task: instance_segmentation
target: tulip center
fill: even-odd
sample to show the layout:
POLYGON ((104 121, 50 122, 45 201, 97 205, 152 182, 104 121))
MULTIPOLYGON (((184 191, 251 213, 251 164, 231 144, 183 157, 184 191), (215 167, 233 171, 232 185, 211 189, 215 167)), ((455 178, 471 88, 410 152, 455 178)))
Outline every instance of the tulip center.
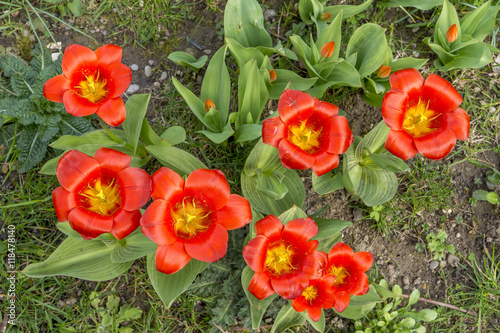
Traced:
POLYGON ((306 121, 302 121, 299 126, 294 125, 289 127, 290 132, 289 136, 289 140, 295 145, 307 153, 313 153, 318 150, 319 144, 319 137, 322 130, 316 131, 310 126, 306 126, 306 121))
POLYGON ((426 135, 435 131, 436 127, 435 121, 441 114, 429 109, 428 108, 429 101, 425 102, 419 99, 417 105, 408 108, 405 114, 403 124, 403 129, 413 137, 420 137, 426 135))
POLYGON ((278 275, 285 274, 296 268, 292 264, 292 260, 294 252, 290 245, 288 245, 283 242, 279 242, 274 244, 273 244, 268 248, 266 257, 265 261, 265 265, 270 273, 274 275, 278 275))
POLYGON ((329 274, 335 277, 335 281, 333 285, 337 287, 346 283, 345 279, 350 275, 346 268, 342 266, 339 267, 335 266, 330 266, 329 270, 328 271, 329 274))
POLYGON ((101 179, 97 179, 92 185, 90 182, 87 186, 80 194, 82 196, 86 199, 87 207, 90 211, 98 213, 104 216, 108 216, 114 213, 118 209, 121 204, 121 199, 119 192, 118 184, 116 184, 114 179, 108 184, 103 183, 101 179))
POLYGON ((210 215, 211 212, 191 198, 184 197, 182 201, 178 203, 171 211, 171 215, 174 221, 174 231, 180 238, 190 239, 197 235, 200 232, 204 232, 209 228, 211 220, 210 215))
POLYGON ((316 287, 314 286, 310 286, 306 288, 305 288, 301 295, 304 297, 307 302, 308 300, 311 305, 312 303, 312 302, 318 295, 318 291, 316 287))
POLYGON ((75 87, 79 90, 79 95, 92 103, 97 103, 104 99, 108 95, 108 90, 106 89, 106 85, 107 81, 99 77, 99 70, 94 74, 89 76, 85 75, 86 80, 80 81, 79 85, 75 87))

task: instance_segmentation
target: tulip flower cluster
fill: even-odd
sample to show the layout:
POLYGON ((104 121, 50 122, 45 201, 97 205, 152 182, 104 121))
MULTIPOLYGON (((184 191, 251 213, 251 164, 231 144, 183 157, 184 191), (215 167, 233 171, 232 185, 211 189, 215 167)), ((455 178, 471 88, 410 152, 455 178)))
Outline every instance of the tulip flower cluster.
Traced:
POLYGON ((275 215, 270 215, 255 223, 257 236, 248 242, 243 251, 243 256, 248 265, 255 273, 249 284, 248 289, 255 297, 261 300, 276 293, 285 299, 293 300, 292 305, 295 310, 299 312, 306 310, 312 320, 317 321, 321 318, 321 309, 333 308, 340 313, 347 308, 352 294, 357 296, 366 294, 370 288, 366 272, 371 266, 373 262, 373 254, 363 251, 355 253, 349 246, 341 242, 334 245, 328 254, 317 250, 318 240, 309 240, 318 233, 318 227, 312 218, 295 219, 284 225, 275 215))

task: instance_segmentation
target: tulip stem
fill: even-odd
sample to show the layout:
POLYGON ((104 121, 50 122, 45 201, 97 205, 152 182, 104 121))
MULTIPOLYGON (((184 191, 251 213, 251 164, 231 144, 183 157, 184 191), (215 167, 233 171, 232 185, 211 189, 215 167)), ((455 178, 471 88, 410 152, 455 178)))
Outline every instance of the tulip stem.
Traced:
MULTIPOLYGON (((478 314, 472 311, 459 308, 450 304, 445 303, 424 298, 419 298, 419 301, 421 301, 437 305, 445 307, 462 312, 462 313, 469 314, 475 316, 478 314)), ((403 294, 400 296, 407 299, 409 299, 409 295, 403 294)))

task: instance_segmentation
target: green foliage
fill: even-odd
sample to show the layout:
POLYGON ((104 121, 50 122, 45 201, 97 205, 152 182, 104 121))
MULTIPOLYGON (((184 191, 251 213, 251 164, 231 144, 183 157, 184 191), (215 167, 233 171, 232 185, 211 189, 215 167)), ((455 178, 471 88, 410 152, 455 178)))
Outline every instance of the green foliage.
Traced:
POLYGON ((427 248, 430 250, 433 255, 433 259, 439 261, 443 259, 446 251, 453 254, 456 253, 454 245, 450 244, 446 244, 445 242, 448 237, 447 233, 443 230, 441 230, 436 234, 432 232, 427 235, 426 238, 428 242, 427 248))
POLYGON ((496 169, 492 169, 487 171, 487 180, 486 184, 491 191, 481 190, 477 190, 473 192, 473 199, 481 201, 487 201, 492 204, 496 205, 500 204, 500 199, 498 194, 500 191, 500 172, 496 169))
POLYGON ((26 172, 36 166, 46 155, 48 144, 54 139, 65 134, 80 135, 93 129, 89 120, 84 118, 77 118, 67 114, 62 103, 56 103, 46 100, 43 94, 43 86, 47 80, 62 73, 61 66, 61 57, 57 62, 52 62, 50 52, 41 45, 37 45, 31 53, 32 58, 29 64, 18 58, 10 55, 5 55, 0 58, 0 69, 6 80, 4 88, 7 93, 5 97, 0 100, 0 117, 3 121, 2 127, 17 122, 19 135, 17 142, 19 161, 18 170, 22 173, 26 172))
POLYGON ((179 65, 190 68, 196 72, 199 72, 199 69, 203 67, 207 61, 208 58, 206 54, 198 59, 195 58, 195 57, 188 53, 178 51, 180 52, 173 52, 168 55, 168 59, 169 59, 179 65))

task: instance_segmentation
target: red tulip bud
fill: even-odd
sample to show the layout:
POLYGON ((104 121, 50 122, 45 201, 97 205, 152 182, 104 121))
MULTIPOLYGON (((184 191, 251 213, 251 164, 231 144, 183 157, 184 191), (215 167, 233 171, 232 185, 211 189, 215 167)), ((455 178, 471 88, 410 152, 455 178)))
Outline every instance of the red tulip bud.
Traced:
POLYGON ((382 65, 377 71, 377 76, 381 78, 385 78, 389 76, 391 72, 391 67, 389 66, 382 65))
POLYGON ((215 109, 215 104, 209 99, 208 98, 205 102, 204 108, 205 112, 209 112, 211 108, 212 109, 215 109))
POLYGON ((458 36, 458 32, 457 25, 455 24, 453 24, 448 30, 446 34, 446 38, 449 43, 450 43, 454 42, 457 38, 458 36))
POLYGON ((327 12, 323 12, 320 17, 320 18, 322 21, 326 21, 330 19, 332 15, 331 14, 327 12))
POLYGON ((272 82, 276 80, 277 79, 277 75, 275 71, 274 70, 270 70, 269 73, 271 83, 272 82))
POLYGON ((320 51, 320 53, 323 58, 328 58, 332 56, 334 52, 335 48, 335 42, 333 41, 331 41, 324 44, 320 51))

